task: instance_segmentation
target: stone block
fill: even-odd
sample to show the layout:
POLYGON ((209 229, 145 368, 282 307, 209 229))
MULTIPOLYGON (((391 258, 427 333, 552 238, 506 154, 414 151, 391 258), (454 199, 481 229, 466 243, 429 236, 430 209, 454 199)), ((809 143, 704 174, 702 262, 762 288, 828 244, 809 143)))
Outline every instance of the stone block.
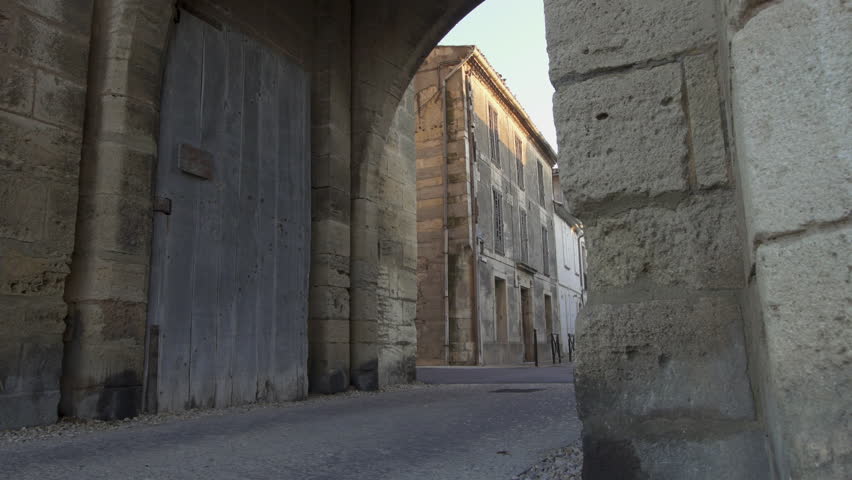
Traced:
POLYGON ((315 286, 310 289, 309 310, 309 316, 312 322, 316 319, 345 319, 349 318, 349 294, 348 289, 339 287, 323 286, 315 286))
POLYGON ((312 222, 311 245, 312 254, 327 254, 338 255, 349 258, 351 249, 350 232, 350 225, 333 219, 328 219, 324 220, 317 220, 312 222))
POLYGON ((790 454, 788 460, 792 478, 850 478, 852 474, 852 394, 852 377, 849 373, 852 362, 852 301, 850 240, 852 228, 848 226, 761 245, 757 250, 757 278, 765 326, 767 351, 770 365, 770 392, 775 396, 778 412, 774 427, 780 432, 784 447, 790 454))
POLYGON ((62 367, 63 345, 61 331, 49 337, 36 333, 34 337, 23 338, 17 343, 13 345, 5 344, 0 347, 0 357, 4 360, 3 365, 0 369, 0 382, 3 386, 3 393, 31 393, 36 394, 45 390, 53 390, 58 389, 62 367))
POLYGON ((95 248, 132 255, 146 255, 150 248, 150 243, 152 223, 152 211, 150 200, 143 200, 122 195, 109 195, 105 194, 96 196, 81 196, 79 204, 79 224, 81 232, 85 232, 77 241, 95 248))
POLYGON ((57 124, 64 126, 74 132, 82 132, 86 98, 85 88, 79 86, 75 83, 50 73, 38 71, 36 75, 34 117, 48 123, 57 124))
POLYGON ((7 175, 5 179, 0 185, 0 237, 9 238, 26 242, 32 242, 42 240, 44 235, 44 217, 47 204, 47 188, 43 183, 26 178, 21 178, 7 175))
POLYGON ((313 253, 311 260, 310 281, 313 286, 331 286, 335 287, 348 288, 350 284, 349 273, 349 258, 341 255, 313 253))
POLYGON ((77 34, 89 36, 90 31, 93 0, 18 0, 18 4, 27 9, 41 16, 63 25, 63 27, 77 34))
POLYGON ((653 59, 669 58, 679 53, 715 42, 717 29, 716 0, 651 0, 640 2, 633 2, 621 0, 600 0, 590 3, 584 0, 545 0, 546 32, 550 65, 550 76, 553 84, 558 85, 562 79, 576 74, 625 65, 630 65, 653 59))
POLYGON ((561 87, 555 94, 554 106, 557 128, 562 132, 559 149, 562 187, 567 191, 571 211, 591 212, 596 205, 620 195, 640 195, 653 196, 668 192, 687 190, 686 171, 688 154, 686 117, 681 104, 682 90, 681 68, 676 62, 649 69, 634 70, 628 73, 595 78, 579 83, 561 87))
POLYGON ((605 416, 683 417, 718 419, 752 419, 755 414, 748 375, 742 323, 737 297, 731 296, 705 296, 685 299, 661 300, 622 304, 591 304, 585 306, 577 323, 577 344, 582 346, 577 354, 576 383, 578 410, 582 418, 605 416))
POLYGON ((34 120, 6 112, 0 112, 0 168, 7 170, 20 171, 33 176, 53 179, 66 183, 77 185, 82 140, 81 135, 34 120))
POLYGON ((694 479, 767 480, 771 478, 763 433, 752 427, 731 431, 730 427, 718 432, 719 428, 712 424, 700 425, 690 427, 695 430, 702 430, 700 434, 685 434, 681 432, 665 435, 654 433, 623 438, 615 437, 609 438, 584 435, 583 444, 584 453, 583 480, 633 479, 660 479, 665 480, 694 479))
MULTIPOLYGON (((57 294, 52 298, 39 297, 26 299, 0 295, 0 315, 2 326, 0 333, 0 430, 10 428, 55 422, 59 397, 59 380, 62 367, 65 305, 57 294)), ((4 275, 7 264, 3 265, 7 257, 0 260, 0 276, 4 275)))
POLYGON ((740 235, 737 226, 738 221, 734 193, 726 190, 718 190, 701 195, 693 195, 673 206, 649 206, 598 219, 595 223, 588 223, 585 228, 588 245, 589 265, 588 272, 591 290, 618 288, 642 282, 657 286, 696 288, 740 288, 743 282, 740 235))
MULTIPOLYGON (((311 183, 314 188, 325 187, 333 187, 348 193, 351 187, 350 164, 350 159, 347 153, 332 153, 320 156, 314 151, 311 164, 311 183)), ((316 137, 316 127, 313 136, 316 137)))
POLYGON ((47 203, 45 225, 45 240, 60 254, 71 255, 74 245, 76 216, 77 210, 77 188, 61 184, 55 184, 50 186, 47 203))
POLYGON ((81 175, 88 180, 81 184, 81 195, 109 194, 136 197, 140 199, 149 199, 151 194, 152 175, 156 159, 154 152, 136 150, 124 144, 108 141, 101 141, 92 146, 85 146, 86 149, 95 149, 95 153, 88 156, 89 164, 82 167, 81 175))
POLYGON ((73 307, 69 317, 69 326, 66 335, 68 340, 74 343, 95 344, 115 344, 120 342, 132 345, 143 345, 147 321, 146 303, 108 300, 94 302, 76 303, 73 307))
POLYGON ((318 319, 314 318, 309 323, 309 336, 312 342, 319 343, 349 343, 349 323, 348 319, 318 319))
POLYGON ((95 256, 80 256, 75 261, 72 277, 68 283, 66 290, 65 297, 69 302, 76 302, 96 300, 118 300, 134 303, 145 303, 148 299, 148 265, 144 256, 136 257, 122 256, 117 259, 104 258, 95 256))
POLYGON ((685 76, 692 151, 692 160, 695 178, 699 188, 710 188, 728 183, 728 162, 723 133, 720 97, 716 62, 712 53, 685 57, 683 62, 685 76))
POLYGON ((17 39, 12 50, 19 58, 49 70, 58 71, 80 85, 85 85, 88 62, 88 36, 76 35, 39 18, 36 15, 19 15, 16 35, 17 39))
MULTIPOLYGON (((33 106, 34 86, 35 82, 34 77, 34 71, 30 68, 22 64, 4 61, 0 68, 0 108, 14 112, 27 114, 31 112, 33 106)), ((0 29, 5 28, 0 23, 0 29)))
POLYGON ((735 122, 738 160, 747 218, 752 236, 761 239, 783 232, 795 231, 816 223, 833 221, 846 217, 852 209, 852 191, 849 180, 852 175, 852 149, 850 145, 852 94, 849 84, 852 77, 852 49, 840 47, 852 44, 852 14, 843 2, 796 2, 779 2, 761 10, 731 40, 733 107, 735 122))
POLYGON ((8 257, 0 257, 0 295, 41 296, 52 296, 61 297, 64 290, 65 279, 69 271, 68 260, 62 259, 31 258, 19 256, 8 257))
POLYGON ((103 95, 100 101, 99 108, 91 112, 92 121, 97 122, 103 136, 108 137, 114 135, 122 136, 137 149, 154 149, 159 126, 157 121, 158 117, 157 106, 149 103, 128 97, 109 95, 103 95))
POLYGON ((350 220, 350 196, 347 192, 331 187, 314 187, 311 191, 311 213, 313 221, 332 219, 344 224, 349 224, 350 220))
POLYGON ((54 423, 58 420, 58 411, 57 406, 60 399, 60 392, 57 385, 57 389, 46 391, 21 393, 17 394, 0 394, 0 430, 12 429, 27 426, 46 425, 54 423))

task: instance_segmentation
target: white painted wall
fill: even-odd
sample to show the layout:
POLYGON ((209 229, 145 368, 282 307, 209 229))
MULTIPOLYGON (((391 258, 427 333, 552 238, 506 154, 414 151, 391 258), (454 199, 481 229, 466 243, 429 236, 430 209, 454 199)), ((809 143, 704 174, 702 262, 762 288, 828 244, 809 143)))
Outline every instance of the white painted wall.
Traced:
POLYGON ((581 306, 585 300, 585 288, 583 274, 585 267, 584 253, 585 249, 585 242, 578 232, 573 231, 568 223, 558 215, 554 215, 554 226, 556 243, 558 294, 559 316, 563 351, 567 351, 567 335, 575 333, 575 322, 581 306))

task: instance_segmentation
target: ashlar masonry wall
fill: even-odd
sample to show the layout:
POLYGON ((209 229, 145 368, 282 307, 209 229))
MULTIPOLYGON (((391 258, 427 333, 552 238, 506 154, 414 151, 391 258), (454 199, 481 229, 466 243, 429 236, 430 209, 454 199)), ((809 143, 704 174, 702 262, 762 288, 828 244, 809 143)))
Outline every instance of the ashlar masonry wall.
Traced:
POLYGON ((68 309, 63 297, 73 249, 87 84, 88 55, 93 2, 89 0, 39 1, 4 1, 0 6, 0 173, 0 339, 0 428, 55 422, 59 399, 65 320, 68 309))
POLYGON ((720 96, 718 18, 715 0, 637 2, 548 0, 545 4, 555 114, 559 136, 560 175, 569 210, 584 219, 589 250, 590 298, 577 323, 578 359, 576 377, 578 408, 584 424, 584 478, 682 478, 692 475, 697 464, 706 478, 769 478, 769 468, 763 434, 752 393, 739 295, 746 279, 741 259, 742 235, 720 96))
POLYGON ((744 237, 746 264, 751 271, 744 297, 751 322, 750 336, 754 347, 755 379, 767 426, 775 469, 779 478, 845 479, 852 477, 852 312, 850 217, 852 210, 852 54, 852 6, 848 2, 788 0, 777 2, 728 1, 723 3, 725 46, 730 49, 729 95, 726 99, 731 108, 731 135, 735 141, 746 229, 744 237))

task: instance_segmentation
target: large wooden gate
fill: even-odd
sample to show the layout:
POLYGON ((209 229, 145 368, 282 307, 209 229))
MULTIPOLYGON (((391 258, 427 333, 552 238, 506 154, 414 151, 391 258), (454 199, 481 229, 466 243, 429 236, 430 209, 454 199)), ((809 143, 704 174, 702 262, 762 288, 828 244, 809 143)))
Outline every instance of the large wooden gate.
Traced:
POLYGON ((206 23, 183 11, 169 50, 162 100, 151 269, 148 354, 146 358, 146 402, 149 410, 170 411, 196 407, 218 407, 255 401, 296 399, 306 395, 307 313, 310 231, 309 115, 309 80, 303 69, 280 54, 239 33, 206 23))

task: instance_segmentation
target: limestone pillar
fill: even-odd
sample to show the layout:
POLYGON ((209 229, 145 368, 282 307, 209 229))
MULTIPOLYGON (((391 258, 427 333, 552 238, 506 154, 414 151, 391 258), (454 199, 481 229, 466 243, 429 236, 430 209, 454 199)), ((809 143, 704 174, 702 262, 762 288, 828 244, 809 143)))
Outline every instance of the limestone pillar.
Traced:
POLYGON ((589 255, 590 298, 577 323, 576 391, 579 413, 583 422, 584 478, 687 478, 700 471, 702 478, 769 478, 763 428, 753 400, 739 297, 744 281, 739 214, 720 104, 717 4, 715 0, 641 2, 561 0, 545 0, 547 35, 559 145, 560 177, 570 211, 584 221, 589 255))
POLYGON ((350 135, 351 81, 350 8, 348 3, 329 0, 316 5, 312 95, 312 251, 309 321, 309 384, 312 391, 324 393, 337 393, 349 387, 350 338, 349 311, 350 263, 350 135))
POLYGON ((765 344, 761 388, 772 449, 779 479, 852 479, 852 328, 850 276, 852 265, 850 214, 852 207, 852 116, 852 49, 852 9, 845 2, 788 0, 756 9, 732 24, 731 45, 733 120, 747 225, 747 254, 755 274, 750 278, 756 330, 765 344))
POLYGON ((152 214, 151 181, 156 158, 159 102, 165 48, 174 9, 173 2, 165 0, 103 0, 95 3, 84 140, 80 180, 80 199, 73 261, 65 298, 70 303, 63 369, 61 414, 80 417, 121 418, 137 414, 141 410, 152 214))

